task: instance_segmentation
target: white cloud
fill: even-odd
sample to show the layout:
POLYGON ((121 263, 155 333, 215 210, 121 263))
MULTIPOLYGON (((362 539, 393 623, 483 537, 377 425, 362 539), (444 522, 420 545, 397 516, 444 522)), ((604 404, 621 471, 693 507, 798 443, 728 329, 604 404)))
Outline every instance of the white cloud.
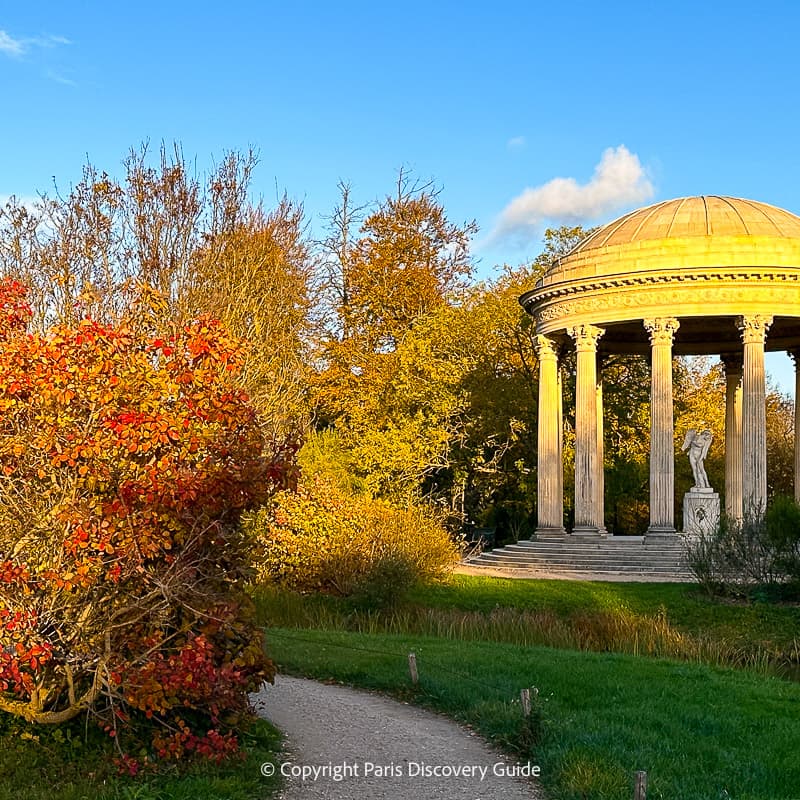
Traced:
POLYGON ((48 35, 35 40, 43 46, 68 45, 72 44, 71 40, 63 36, 55 35, 48 35))
POLYGON ((501 213, 490 238, 494 240, 503 239, 531 240, 538 235, 546 222, 565 224, 579 224, 591 221, 622 207, 644 202, 653 196, 654 188, 637 156, 629 151, 623 144, 618 147, 605 150, 590 180, 582 185, 573 178, 557 177, 538 187, 526 189, 509 203, 501 213))
POLYGON ((10 56, 21 56, 27 53, 32 48, 50 48, 62 45, 68 45, 73 43, 65 37, 56 35, 47 35, 25 38, 15 38, 4 30, 0 29, 0 52, 10 56))
POLYGON ((526 140, 524 136, 515 136, 508 140, 507 145, 508 150, 517 150, 522 148, 526 145, 526 140))
POLYGON ((44 73, 45 77, 58 83, 64 85, 73 87, 77 86, 76 82, 71 79, 64 76, 52 70, 47 69, 44 73))
POLYGON ((25 43, 21 40, 15 39, 3 30, 0 30, 0 52, 13 56, 18 56, 23 54, 26 49, 25 43))

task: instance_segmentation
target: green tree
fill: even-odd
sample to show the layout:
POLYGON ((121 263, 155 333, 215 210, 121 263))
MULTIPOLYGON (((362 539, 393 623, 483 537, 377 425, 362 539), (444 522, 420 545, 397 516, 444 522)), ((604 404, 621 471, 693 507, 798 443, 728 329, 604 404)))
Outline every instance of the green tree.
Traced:
POLYGON ((612 355, 605 359, 602 370, 604 414, 605 521, 607 528, 615 534, 640 534, 649 524, 649 504, 650 380, 649 369, 643 357, 634 355, 612 355))
MULTIPOLYGON (((337 442, 348 450, 353 471, 371 493, 404 501, 423 494, 447 506, 456 519, 494 525, 510 538, 530 534, 535 482, 535 431, 537 363, 533 346, 534 325, 517 300, 551 262, 583 237, 583 230, 571 227, 547 232, 545 251, 533 264, 514 269, 504 268, 496 279, 463 288, 466 265, 456 269, 451 259, 444 261, 439 273, 447 278, 404 284, 405 293, 419 295, 402 306, 408 312, 387 317, 382 310, 388 297, 376 288, 380 304, 372 311, 354 300, 365 281, 359 277, 368 264, 367 253, 381 253, 372 265, 381 279, 386 280, 388 253, 402 266, 410 259, 398 248, 413 237, 387 234, 377 243, 376 231, 406 231, 402 218, 394 227, 388 221, 399 211, 395 198, 389 198, 380 213, 368 217, 361 230, 367 232, 365 239, 349 243, 347 230, 356 217, 347 189, 335 216, 331 251, 336 253, 333 283, 341 311, 333 351, 341 356, 327 372, 328 389, 342 404, 336 420, 337 442)), ((443 213, 438 208, 431 230, 442 230, 443 213)), ((416 254, 424 250, 416 245, 407 249, 416 254)), ((422 206, 430 208, 430 196, 422 206)))
POLYGON ((352 468, 372 493, 404 501, 422 495, 436 498, 460 518, 489 523, 505 520, 508 528, 524 526, 530 517, 530 482, 535 453, 534 421, 536 361, 532 343, 533 327, 517 300, 522 290, 530 281, 530 267, 505 271, 498 279, 474 286, 460 304, 444 304, 417 319, 393 351, 379 356, 392 365, 337 425, 351 455, 352 468))
POLYGON ((544 249, 534 260, 533 264, 534 272, 537 276, 547 270, 558 259, 566 255, 578 244, 594 232, 597 228, 585 228, 581 226, 572 226, 564 225, 557 228, 548 228, 545 232, 543 238, 544 249))
POLYGON ((794 404, 789 397, 779 392, 775 387, 771 387, 766 399, 767 407, 767 465, 768 493, 771 498, 782 495, 788 497, 794 497, 794 404))

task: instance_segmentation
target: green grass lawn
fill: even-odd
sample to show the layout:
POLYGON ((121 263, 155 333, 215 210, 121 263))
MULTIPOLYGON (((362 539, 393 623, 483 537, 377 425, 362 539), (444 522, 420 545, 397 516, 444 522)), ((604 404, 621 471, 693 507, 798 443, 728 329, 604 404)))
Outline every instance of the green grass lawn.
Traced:
POLYGON ((275 628, 267 632, 270 656, 287 672, 377 689, 421 702, 478 728, 482 733, 526 761, 530 758, 542 767, 543 782, 552 800, 631 800, 635 770, 647 770, 649 778, 648 800, 787 800, 800 797, 800 684, 760 677, 747 672, 629 656, 426 637, 275 628), (533 685, 539 689, 543 737, 537 746, 520 712, 519 690, 533 685), (416 651, 420 675, 419 689, 412 689, 407 672, 407 652, 416 651))
POLYGON ((544 783, 553 800, 604 799, 631 800, 636 770, 649 772, 649 800, 800 800, 800 684, 765 676, 797 673, 800 636, 800 607, 710 598, 691 584, 621 583, 508 579, 456 575, 443 584, 416 588, 402 606, 382 611, 366 610, 339 599, 260 589, 253 593, 263 621, 272 625, 268 633, 270 655, 287 671, 386 691, 430 706, 473 725, 504 748, 541 764, 544 783), (533 686, 539 688, 543 738, 536 744, 536 728, 523 722, 518 691, 533 686), (421 678, 419 689, 411 688, 407 672, 407 652, 416 651, 421 678), (718 668, 720 663, 749 669, 718 668))
POLYGON ((579 613, 627 611, 641 615, 656 615, 662 607, 673 627, 691 634, 715 636, 721 638, 772 643, 781 648, 789 648, 794 640, 800 639, 800 605, 736 602, 710 597, 693 584, 681 583, 623 583, 555 580, 526 580, 460 575, 453 575, 448 582, 419 588, 412 592, 411 601, 428 607, 461 609, 487 612, 498 606, 515 608, 520 610, 547 609, 563 616, 579 613))
POLYGON ((490 641, 675 658, 697 663, 744 667, 779 676, 800 676, 800 606, 736 602, 709 597, 690 584, 619 583, 547 580, 521 580, 456 575, 444 583, 417 588, 401 606, 380 611, 354 607, 349 601, 321 595, 302 595, 262 586, 253 592, 262 624, 359 632, 426 635, 470 641, 490 641))
MULTIPOLYGON (((800 608, 759 603, 731 603, 708 598, 691 585, 577 582, 453 576, 447 583, 415 589, 403 607, 380 612, 359 609, 337 598, 300 596, 273 590, 253 591, 263 622, 281 626, 268 630, 269 653, 288 671, 387 691, 430 706, 472 724, 505 749, 542 765, 544 782, 553 800, 588 798, 631 798, 634 771, 646 768, 650 779, 648 798, 671 800, 786 800, 800 796, 800 685, 753 674, 687 662, 738 663, 736 653, 762 652, 797 662, 800 608), (543 738, 535 745, 537 727, 524 724, 519 705, 520 688, 539 687, 543 738), (416 691, 409 685, 406 656, 411 649, 416 651, 422 681, 416 691), (655 658, 671 646, 684 655, 685 663, 655 658), (699 637, 710 646, 694 650, 691 637, 699 637), (650 654, 648 659, 624 653, 650 654)), ((276 783, 261 776, 260 763, 277 759, 279 736, 266 722, 258 722, 244 740, 247 759, 222 766, 203 765, 130 779, 118 776, 108 740, 81 723, 62 729, 34 728, 0 717, 0 800, 224 800, 250 800, 272 796, 276 783)), ((740 663, 757 667, 764 664, 743 658, 740 663)))
POLYGON ((244 760, 235 760, 223 765, 199 764, 179 769, 162 767, 158 774, 141 774, 135 778, 120 776, 113 760, 116 754, 107 739, 89 723, 88 734, 83 720, 57 728, 45 726, 31 726, 4 715, 0 720, 0 800, 262 800, 275 794, 278 779, 262 777, 260 767, 265 761, 277 762, 281 735, 268 722, 258 721, 240 738, 246 752, 244 760))

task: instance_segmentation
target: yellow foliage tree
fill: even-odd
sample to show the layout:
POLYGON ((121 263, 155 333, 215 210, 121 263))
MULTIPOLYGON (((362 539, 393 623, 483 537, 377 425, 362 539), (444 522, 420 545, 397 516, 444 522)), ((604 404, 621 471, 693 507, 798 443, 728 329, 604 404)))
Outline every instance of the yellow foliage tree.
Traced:
POLYGON ((279 436, 290 434, 307 425, 309 369, 308 343, 311 320, 313 264, 304 235, 303 208, 284 197, 275 209, 266 212, 260 208, 248 209, 234 228, 219 234, 204 248, 198 251, 192 265, 193 275, 188 297, 190 306, 218 317, 246 346, 241 379, 268 430, 279 436))
POLYGON ((313 266, 306 237, 302 207, 284 198, 271 212, 250 204, 248 192, 256 154, 229 152, 203 181, 193 174, 179 146, 162 146, 155 160, 146 145, 128 154, 123 180, 116 180, 92 165, 84 167, 82 179, 67 195, 43 196, 32 208, 12 199, 0 212, 0 272, 29 285, 34 327, 41 330, 53 323, 74 324, 85 316, 114 324, 136 304, 141 311, 134 321, 145 333, 155 334, 177 320, 190 319, 204 312, 221 319, 250 346, 240 381, 253 398, 268 431, 277 437, 292 429, 306 416, 307 346, 313 266))

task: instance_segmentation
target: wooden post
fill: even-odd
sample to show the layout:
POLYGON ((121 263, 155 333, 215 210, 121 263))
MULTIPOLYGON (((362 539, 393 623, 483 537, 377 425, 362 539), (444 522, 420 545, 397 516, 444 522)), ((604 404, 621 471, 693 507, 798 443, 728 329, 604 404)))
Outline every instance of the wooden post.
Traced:
POLYGON ((647 773, 644 771, 636 771, 636 778, 634 800, 646 800, 647 788, 647 773))
POLYGON ((410 653, 408 656, 408 661, 410 674, 412 682, 414 685, 418 684, 418 673, 416 661, 416 657, 415 653, 410 653))
POLYGON ((531 713, 531 697, 530 690, 527 688, 521 690, 520 695, 523 713, 524 717, 529 717, 531 713))

